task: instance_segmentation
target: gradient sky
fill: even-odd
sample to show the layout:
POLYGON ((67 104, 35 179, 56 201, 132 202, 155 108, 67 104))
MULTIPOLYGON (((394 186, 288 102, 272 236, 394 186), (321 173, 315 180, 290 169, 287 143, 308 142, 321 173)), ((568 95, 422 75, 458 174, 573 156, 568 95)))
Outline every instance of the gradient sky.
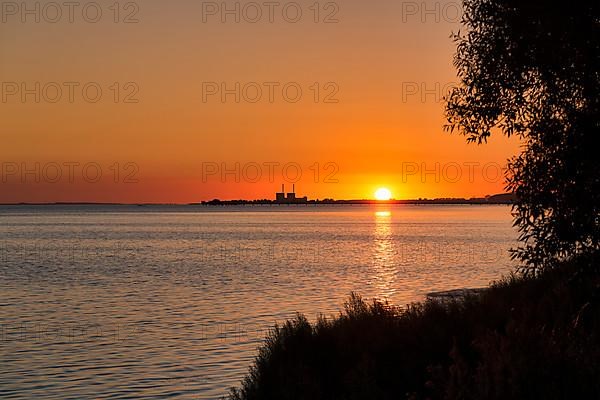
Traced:
MULTIPOLYGON (((95 17, 95 9, 75 8, 71 24, 66 7, 57 23, 50 22, 57 14, 40 1, 39 24, 35 14, 20 14, 24 10, 4 9, 0 22, 0 75, 2 83, 0 163, 0 202, 38 202, 71 201, 184 203, 210 199, 271 198, 284 182, 290 187, 299 166, 303 174, 296 184, 297 191, 312 198, 372 198, 376 187, 389 187, 396 198, 441 197, 469 197, 502 192, 504 184, 497 172, 518 149, 518 142, 497 136, 484 146, 467 145, 463 137, 443 132, 443 88, 457 81, 451 60, 455 49, 449 34, 459 29, 455 2, 424 2, 354 1, 320 4, 319 23, 314 23, 314 1, 298 1, 303 13, 298 23, 285 21, 295 16, 294 7, 282 8, 289 2, 277 2, 271 24, 266 6, 261 19, 254 24, 243 19, 255 17, 251 6, 240 12, 240 24, 231 14, 223 24, 221 15, 202 14, 212 6, 200 1, 158 1, 120 2, 120 13, 116 16, 111 1, 98 1, 103 13, 97 24, 85 21, 95 17), (264 88, 262 99, 254 104, 245 99, 254 96, 252 85, 237 104, 230 94, 223 103, 219 94, 203 97, 203 82, 225 83, 230 89, 253 81, 264 88), (82 86, 93 81, 102 89, 102 97, 96 104, 83 100, 82 86), (296 103, 285 101, 281 87, 290 81, 302 89, 302 98, 296 103), (22 83, 35 92, 35 82, 41 83, 39 104, 32 93, 22 96, 22 83), (272 103, 263 82, 278 82, 272 103), (71 103, 65 82, 78 82, 71 103), (62 86, 62 97, 54 104, 55 84, 62 86), (221 176, 222 167, 235 171, 238 164, 239 182, 233 173, 221 176), (122 101, 138 87, 134 104, 122 101), (335 11, 336 23, 322 23, 325 17, 335 11), (336 88, 335 104, 323 101, 336 88), (131 12, 138 23, 122 23, 131 12), (262 178, 256 181, 256 165, 260 165, 262 178), (119 87, 118 102, 114 101, 116 81, 119 87), (103 173, 96 183, 94 178, 98 169, 103 173), (315 102, 315 81, 320 95, 315 102)), ((26 2, 32 10, 36 2, 26 2)), ((227 1, 233 10, 236 2, 227 1)))

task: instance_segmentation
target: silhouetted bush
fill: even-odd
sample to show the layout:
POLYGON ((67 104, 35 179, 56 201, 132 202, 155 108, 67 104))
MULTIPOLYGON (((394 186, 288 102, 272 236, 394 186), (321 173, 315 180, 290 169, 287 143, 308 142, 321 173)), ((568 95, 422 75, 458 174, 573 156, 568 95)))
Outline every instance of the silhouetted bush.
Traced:
POLYGON ((272 331, 240 389, 232 389, 230 400, 278 400, 391 399, 577 399, 600 398, 600 279, 598 273, 598 255, 572 261, 536 277, 512 276, 494 285, 481 294, 468 296, 462 300, 440 301, 430 300, 401 309, 378 301, 367 304, 354 293, 346 304, 344 312, 332 319, 320 318, 312 325, 302 314, 272 331))

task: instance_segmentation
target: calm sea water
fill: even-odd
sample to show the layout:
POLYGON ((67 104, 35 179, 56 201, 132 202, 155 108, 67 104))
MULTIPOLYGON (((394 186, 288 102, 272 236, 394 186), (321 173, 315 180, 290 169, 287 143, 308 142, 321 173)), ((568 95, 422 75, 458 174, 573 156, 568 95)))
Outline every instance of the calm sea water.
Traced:
POLYGON ((204 207, 64 206, 41 207, 25 206, 0 207, 0 398, 182 398, 213 399, 225 395, 229 387, 237 385, 246 372, 267 329, 300 311, 313 320, 319 313, 336 314, 352 290, 368 298, 381 298, 400 305, 423 299, 427 292, 454 288, 483 286, 513 270, 507 251, 516 241, 508 206, 437 206, 385 206, 251 207, 208 208, 204 207))

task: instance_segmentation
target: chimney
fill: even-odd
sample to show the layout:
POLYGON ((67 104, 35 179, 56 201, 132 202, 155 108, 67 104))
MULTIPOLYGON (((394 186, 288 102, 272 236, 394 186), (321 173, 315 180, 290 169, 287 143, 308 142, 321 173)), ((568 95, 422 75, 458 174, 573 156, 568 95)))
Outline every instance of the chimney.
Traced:
POLYGON ((293 184, 293 188, 292 193, 295 193, 295 184, 293 184))
POLYGON ((284 184, 282 184, 282 191, 280 192, 285 193, 284 184))

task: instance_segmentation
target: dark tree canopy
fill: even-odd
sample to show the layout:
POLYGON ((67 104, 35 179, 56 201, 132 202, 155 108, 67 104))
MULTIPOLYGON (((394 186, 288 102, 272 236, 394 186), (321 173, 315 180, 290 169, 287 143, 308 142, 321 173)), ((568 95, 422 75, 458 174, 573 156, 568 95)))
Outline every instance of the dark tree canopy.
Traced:
POLYGON ((502 132, 508 136, 517 135, 522 139, 523 152, 509 161, 507 189, 515 192, 518 198, 514 208, 515 222, 521 233, 521 244, 512 255, 522 262, 524 272, 536 273, 544 266, 552 266, 556 261, 599 248, 600 226, 599 144, 600 126, 600 1, 577 1, 556 3, 537 0, 465 0, 463 22, 467 32, 455 34, 457 49, 455 63, 461 84, 447 97, 446 115, 448 122, 446 129, 464 134, 469 142, 485 143, 492 132, 502 132))

